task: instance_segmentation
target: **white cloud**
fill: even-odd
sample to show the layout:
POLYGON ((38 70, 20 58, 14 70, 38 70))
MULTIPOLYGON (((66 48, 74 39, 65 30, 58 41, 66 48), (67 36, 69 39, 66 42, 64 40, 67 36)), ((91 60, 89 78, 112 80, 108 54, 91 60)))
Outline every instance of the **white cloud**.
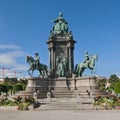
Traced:
POLYGON ((19 70, 17 71, 23 70, 27 70, 28 68, 27 64, 25 65, 21 64, 17 64, 15 70, 19 70))
POLYGON ((16 60, 11 56, 10 56, 7 54, 0 54, 0 64, 3 65, 7 66, 10 65, 16 64, 16 60))
MULTIPOLYGON (((0 53, 0 68, 6 67, 4 68, 10 68, 10 70, 6 70, 5 72, 5 76, 6 76, 10 77, 14 75, 14 73, 12 72, 10 72, 15 70, 18 71, 27 71, 28 67, 27 68, 27 63, 23 63, 18 59, 22 59, 24 61, 25 58, 28 54, 26 52, 22 51, 20 47, 15 45, 0 45, 0 49, 5 50, 4 52, 0 53)), ((0 77, 3 77, 2 69, 0 69, 0 77)))
POLYGON ((15 45, 0 45, 0 49, 8 49, 15 50, 20 49, 20 47, 15 45))
POLYGON ((11 66, 12 64, 12 66, 17 64, 16 58, 25 56, 27 54, 25 52, 21 51, 10 51, 12 52, 8 52, 0 54, 0 64, 3 65, 7 65, 11 66))

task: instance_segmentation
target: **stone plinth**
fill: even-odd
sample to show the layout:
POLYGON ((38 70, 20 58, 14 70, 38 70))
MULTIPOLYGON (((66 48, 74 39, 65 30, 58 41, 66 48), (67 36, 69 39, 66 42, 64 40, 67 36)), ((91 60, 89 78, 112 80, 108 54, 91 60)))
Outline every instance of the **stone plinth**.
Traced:
POLYGON ((36 80, 35 80, 31 78, 32 79, 28 79, 28 83, 26 87, 26 91, 30 92, 34 92, 35 90, 36 84, 36 80))
POLYGON ((28 80, 28 84, 26 88, 26 91, 34 91, 32 92, 37 91, 48 90, 48 79, 44 78, 29 78, 28 80))
POLYGON ((35 77, 37 78, 34 77, 30 77, 32 78, 28 78, 28 85, 27 83, 26 90, 25 91, 21 91, 15 95, 18 96, 24 97, 33 96, 33 93, 36 91, 38 94, 38 98, 46 98, 47 96, 49 81, 49 80, 45 78, 41 78, 35 77))
POLYGON ((68 78, 62 77, 50 80, 49 81, 49 89, 51 90, 53 98, 54 97, 76 97, 79 91, 85 98, 85 96, 88 97, 88 96, 86 92, 87 90, 96 93, 100 92, 99 88, 98 87, 97 80, 98 82, 99 78, 92 76, 94 77, 84 77, 68 78))
POLYGON ((98 90, 98 86, 97 82, 98 78, 93 76, 94 77, 77 77, 75 80, 76 83, 75 83, 77 90, 82 91, 91 90, 96 91, 94 90, 98 90))
POLYGON ((98 87, 97 82, 98 78, 93 76, 94 77, 83 77, 69 78, 62 77, 54 79, 49 80, 50 84, 50 86, 49 87, 53 90, 59 90, 57 89, 61 90, 59 89, 64 90, 62 89, 67 90, 72 90, 76 89, 83 90, 98 89, 98 87))
POLYGON ((50 84, 49 88, 51 89, 49 90, 69 90, 74 86, 71 86, 71 84, 73 81, 73 79, 71 78, 59 77, 61 78, 57 78, 55 79, 49 80, 50 84))
POLYGON ((29 78, 28 80, 28 84, 26 88, 26 91, 22 91, 18 93, 17 94, 17 95, 26 97, 27 96, 33 96, 33 94, 36 90, 38 93, 38 98, 46 98, 47 96, 47 92, 51 92, 51 96, 55 98, 70 98, 75 97, 73 98, 77 97, 77 93, 78 95, 79 91, 83 98, 88 97, 89 97, 86 91, 88 91, 86 90, 93 92, 91 93, 97 94, 101 92, 98 87, 97 81, 100 79, 104 79, 102 78, 94 77, 94 76, 92 77, 79 77, 69 78, 61 77, 52 79, 40 78, 29 78))

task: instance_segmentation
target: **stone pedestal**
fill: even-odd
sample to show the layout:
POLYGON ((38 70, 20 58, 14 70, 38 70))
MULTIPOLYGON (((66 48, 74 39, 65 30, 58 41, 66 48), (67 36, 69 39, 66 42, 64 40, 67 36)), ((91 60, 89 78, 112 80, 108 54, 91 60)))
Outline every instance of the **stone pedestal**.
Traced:
POLYGON ((35 90, 36 84, 36 80, 35 80, 31 78, 32 79, 28 79, 28 83, 26 87, 26 91, 29 92, 34 92, 35 90))
POLYGON ((98 90, 98 86, 97 82, 98 78, 93 76, 94 77, 80 77, 76 78, 76 84, 75 82, 77 90, 82 91, 84 91, 89 90, 87 91, 94 90, 92 91, 98 90))
POLYGON ((35 77, 37 78, 33 77, 35 78, 32 77, 30 78, 28 78, 28 83, 26 87, 26 90, 25 91, 21 91, 15 95, 18 96, 24 97, 33 96, 33 93, 36 92, 37 92, 38 99, 41 98, 46 98, 47 96, 48 88, 49 84, 49 80, 45 78, 41 78, 35 77))
POLYGON ((69 89, 73 86, 71 86, 71 82, 74 80, 71 78, 60 77, 60 78, 53 79, 49 80, 50 84, 49 86, 50 90, 71 90, 69 89))
POLYGON ((79 89, 80 91, 89 90, 94 89, 92 90, 98 89, 97 80, 98 80, 97 77, 84 77, 70 78, 61 77, 59 78, 49 80, 49 84, 50 84, 49 88, 52 90, 64 90, 62 89, 67 90, 72 90, 77 89, 77 90, 79 89))
POLYGON ((85 97, 89 97, 87 92, 86 92, 87 90, 90 91, 95 94, 96 93, 100 92, 100 90, 99 90, 97 82, 99 78, 92 76, 94 77, 83 77, 71 78, 67 78, 63 77, 50 80, 49 81, 49 88, 52 93, 52 97, 77 97, 78 92, 81 92, 79 93, 84 95, 81 95, 85 97))
POLYGON ((49 80, 45 78, 29 78, 28 80, 28 84, 26 88, 26 91, 34 91, 32 92, 37 91, 39 92, 40 91, 45 91, 46 90, 47 91, 48 89, 48 85, 49 81, 48 83, 49 80))
POLYGON ((38 95, 38 98, 47 98, 47 93, 49 92, 51 93, 51 97, 58 98, 77 98, 78 91, 80 93, 82 97, 85 97, 83 98, 89 97, 88 93, 85 91, 89 90, 88 91, 93 93, 96 94, 100 93, 100 91, 98 87, 97 81, 100 79, 104 79, 103 78, 99 78, 92 76, 94 77, 87 77, 67 78, 63 77, 51 79, 41 78, 29 78, 28 80, 28 84, 26 88, 26 91, 22 91, 18 93, 17 94, 17 95, 22 96, 33 96, 33 93, 36 91, 38 95))
POLYGON ((74 38, 70 36, 73 34, 69 33, 66 33, 62 34, 53 34, 53 35, 51 38, 50 36, 47 42, 49 51, 49 60, 50 64, 51 76, 53 78, 58 78, 59 74, 57 72, 58 67, 60 63, 63 64, 64 64, 64 75, 61 76, 63 77, 67 77, 71 78, 73 69, 74 69, 74 45, 76 42, 76 41, 72 39, 74 38), (67 75, 66 73, 67 71, 67 75))

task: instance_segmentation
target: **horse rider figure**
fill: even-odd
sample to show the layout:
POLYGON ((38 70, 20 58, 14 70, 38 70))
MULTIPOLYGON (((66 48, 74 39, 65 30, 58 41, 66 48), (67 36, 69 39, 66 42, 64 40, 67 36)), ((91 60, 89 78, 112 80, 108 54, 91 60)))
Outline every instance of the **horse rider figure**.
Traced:
POLYGON ((88 52, 85 52, 85 59, 83 63, 84 64, 86 64, 86 67, 89 68, 89 60, 90 60, 89 56, 90 56, 88 52))
POLYGON ((35 68, 38 69, 39 69, 40 62, 40 58, 38 53, 35 53, 34 64, 35 62, 35 68))

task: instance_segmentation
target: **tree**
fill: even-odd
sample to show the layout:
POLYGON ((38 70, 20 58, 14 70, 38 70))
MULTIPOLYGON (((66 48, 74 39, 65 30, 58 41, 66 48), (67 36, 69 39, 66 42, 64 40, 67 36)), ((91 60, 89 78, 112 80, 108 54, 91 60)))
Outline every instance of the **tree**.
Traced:
POLYGON ((109 83, 111 84, 110 87, 113 91, 115 87, 114 86, 116 83, 120 81, 116 74, 112 74, 109 79, 109 83))
POLYGON ((109 83, 113 84, 117 82, 119 82, 119 76, 118 78, 116 74, 112 74, 109 79, 109 83))
POLYGON ((1 92, 5 92, 7 95, 8 89, 7 85, 3 84, 0 84, 0 94, 1 96, 1 92))
POLYGON ((8 90, 12 96, 13 89, 13 85, 8 84, 8 86, 7 84, 8 90))
POLYGON ((23 85, 21 84, 15 84, 13 87, 13 91, 15 92, 23 90, 23 85))
POLYGON ((20 84, 27 85, 28 81, 27 79, 23 80, 24 79, 20 79, 19 82, 20 84))
POLYGON ((6 77, 4 80, 5 85, 6 84, 9 84, 13 85, 17 83, 18 83, 18 82, 17 78, 10 78, 6 77))
POLYGON ((9 78, 7 77, 5 78, 4 79, 4 84, 9 84, 9 78))
POLYGON ((18 79, 16 78, 9 78, 9 84, 13 85, 18 83, 18 79))
POLYGON ((120 82, 116 82, 114 85, 114 89, 115 93, 120 93, 120 82))
POLYGON ((106 89, 106 85, 107 79, 103 79, 98 81, 98 85, 101 90, 105 90, 106 89))

